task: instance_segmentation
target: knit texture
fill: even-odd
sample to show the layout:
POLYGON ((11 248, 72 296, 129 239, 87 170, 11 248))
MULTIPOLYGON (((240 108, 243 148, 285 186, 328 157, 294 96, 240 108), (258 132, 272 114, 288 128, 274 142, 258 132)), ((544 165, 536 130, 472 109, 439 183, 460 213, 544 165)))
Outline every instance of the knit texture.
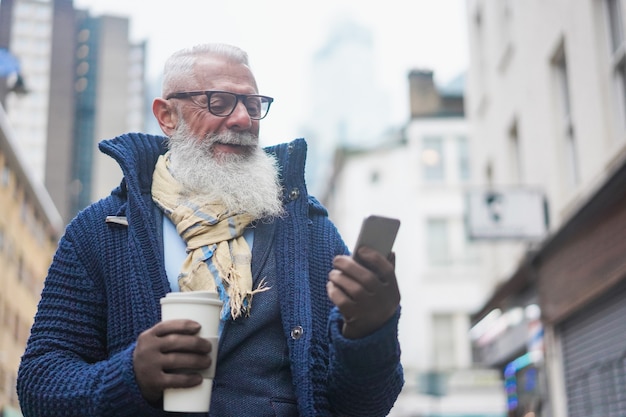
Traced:
MULTIPOLYGON (((100 150, 118 160, 125 178, 111 195, 83 210, 68 226, 50 267, 30 338, 19 369, 17 389, 24 416, 163 416, 170 415, 144 401, 134 378, 132 358, 136 336, 160 320, 160 298, 170 291, 165 271, 158 224, 150 192, 153 170, 158 156, 165 153, 165 138, 141 134, 127 134, 101 143, 100 150), (107 216, 126 216, 129 225, 106 222, 107 216)), ((348 340, 340 336, 341 316, 326 295, 326 283, 333 256, 349 253, 322 205, 307 193, 304 181, 305 141, 299 140, 265 149, 278 157, 283 183, 286 215, 276 223, 275 258, 283 331, 288 345, 299 415, 312 417, 341 415, 362 417, 387 415, 404 384, 396 329, 399 312, 378 331, 364 339, 348 340), (303 328, 302 337, 291 337, 292 328, 303 328)))

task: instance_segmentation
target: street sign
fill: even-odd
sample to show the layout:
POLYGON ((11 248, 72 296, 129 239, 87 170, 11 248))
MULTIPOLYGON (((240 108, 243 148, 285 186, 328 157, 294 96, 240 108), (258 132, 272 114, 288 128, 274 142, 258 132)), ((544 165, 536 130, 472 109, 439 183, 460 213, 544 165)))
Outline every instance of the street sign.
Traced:
POLYGON ((543 193, 539 190, 530 188, 514 187, 504 188, 494 188, 469 190, 466 194, 466 225, 469 238, 473 240, 495 240, 499 239, 522 240, 540 240, 545 237, 548 231, 548 225, 547 202, 543 193))

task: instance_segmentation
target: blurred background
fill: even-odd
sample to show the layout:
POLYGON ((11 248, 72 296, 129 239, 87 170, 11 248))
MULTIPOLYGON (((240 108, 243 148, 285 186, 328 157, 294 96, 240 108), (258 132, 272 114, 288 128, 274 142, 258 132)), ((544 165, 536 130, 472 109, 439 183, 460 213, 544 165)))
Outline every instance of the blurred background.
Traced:
POLYGON ((65 225, 86 205, 107 195, 122 179, 118 165, 97 150, 97 142, 132 130, 160 134, 150 110, 153 97, 159 96, 162 64, 173 51, 205 42, 229 42, 247 50, 261 93, 276 99, 261 127, 261 141, 265 146, 303 137, 308 141, 307 179, 309 191, 321 200, 351 248, 363 218, 372 213, 398 218, 403 222, 394 247, 403 305, 399 333, 406 384, 390 416, 423 417, 601 417, 626 415, 626 187, 626 39, 623 22, 626 0, 535 1, 521 0, 463 0, 362 2, 349 0, 301 3, 284 0, 221 2, 190 0, 141 2, 114 0, 0 0, 0 411, 2 417, 21 416, 15 392, 16 375, 47 270, 65 225))

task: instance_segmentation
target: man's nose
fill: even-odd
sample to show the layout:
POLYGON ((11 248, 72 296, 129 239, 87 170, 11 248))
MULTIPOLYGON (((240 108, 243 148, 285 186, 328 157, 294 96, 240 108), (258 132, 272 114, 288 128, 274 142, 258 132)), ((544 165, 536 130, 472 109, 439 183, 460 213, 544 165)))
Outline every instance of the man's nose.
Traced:
POLYGON ((252 125, 252 120, 248 112, 246 107, 242 101, 239 101, 230 116, 228 116, 227 124, 229 128, 237 128, 241 130, 249 129, 252 125))

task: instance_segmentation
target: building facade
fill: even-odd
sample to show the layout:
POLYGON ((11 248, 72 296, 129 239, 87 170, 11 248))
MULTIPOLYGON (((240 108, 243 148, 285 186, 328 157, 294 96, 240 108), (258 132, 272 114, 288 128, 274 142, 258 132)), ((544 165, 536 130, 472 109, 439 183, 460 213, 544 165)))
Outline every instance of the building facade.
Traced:
POLYGON ((467 240, 464 224, 464 193, 471 180, 469 153, 472 141, 463 112, 463 78, 445 87, 435 87, 432 71, 416 70, 409 74, 411 120, 402 131, 376 146, 367 148, 339 148, 336 159, 332 187, 324 200, 332 219, 337 225, 349 246, 354 245, 362 219, 371 214, 400 218, 401 225, 394 247, 397 257, 396 269, 402 298, 402 309, 399 331, 405 377, 405 386, 390 416, 416 416, 421 415, 495 417, 504 416, 504 396, 499 375, 489 370, 476 368, 473 364, 469 338, 470 314, 480 306, 493 282, 488 279, 481 247, 467 240))
POLYGON ((7 24, 0 33, 5 38, 0 40, 0 46, 6 48, 19 60, 27 94, 10 94, 1 98, 14 130, 20 139, 18 151, 22 153, 32 168, 32 176, 43 183, 46 154, 46 143, 47 137, 51 71, 53 4, 49 1, 25 0, 3 0, 0 4, 3 25, 7 24))
POLYGON ((475 348, 479 359, 504 373, 507 382, 509 414, 563 417, 624 415, 626 384, 626 331, 623 318, 626 311, 626 244, 622 237, 626 227, 626 92, 626 41, 623 23, 626 1, 618 0, 552 1, 548 2, 468 0, 470 63, 466 108, 474 136, 480 138, 473 150, 477 180, 480 184, 505 188, 525 186, 541 189, 546 198, 550 222, 548 233, 540 241, 512 243, 506 256, 499 256, 501 281, 488 300, 473 316, 475 348))
POLYGON ((125 132, 143 130, 145 110, 145 42, 133 43, 129 40, 129 21, 126 17, 108 16, 91 16, 88 12, 74 9, 73 0, 3 0, 0 4, 0 47, 6 48, 20 60, 21 72, 26 88, 25 94, 7 94, 8 87, 0 88, 0 101, 6 104, 6 111, 20 141, 18 146, 36 178, 44 182, 66 223, 88 204, 108 194, 121 181, 121 172, 114 162, 98 152, 97 143, 125 132))
POLYGON ((76 102, 73 161, 74 165, 74 174, 72 180, 73 192, 71 206, 74 214, 94 201, 109 194, 112 189, 119 185, 122 175, 118 165, 113 159, 101 153, 97 147, 98 141, 111 138, 130 131, 143 131, 144 104, 146 100, 144 79, 145 43, 137 44, 129 43, 129 20, 123 17, 109 16, 92 17, 86 12, 79 12, 77 22, 77 30, 75 96, 76 102))
POLYGON ((19 363, 32 325, 44 279, 56 248, 63 226, 63 221, 42 183, 34 178, 20 153, 16 151, 18 137, 10 127, 6 114, 0 105, 0 205, 1 209, 0 224, 0 313, 0 415, 20 415, 16 391, 16 380, 19 363))

